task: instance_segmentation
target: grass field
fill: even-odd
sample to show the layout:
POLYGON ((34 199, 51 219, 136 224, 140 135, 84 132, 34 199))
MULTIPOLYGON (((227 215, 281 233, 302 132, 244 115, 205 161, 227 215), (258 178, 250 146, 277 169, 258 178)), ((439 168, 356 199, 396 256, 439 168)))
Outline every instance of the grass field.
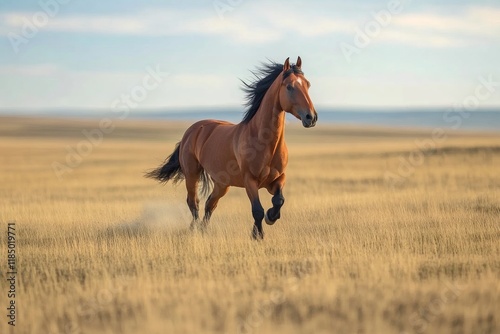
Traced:
MULTIPOLYGON (((16 222, 17 286, 17 320, 11 333, 359 333, 496 333, 500 332, 500 135, 451 132, 439 140, 432 139, 431 131, 368 129, 320 125, 310 130, 288 125, 286 134, 290 155, 282 218, 273 226, 265 226, 266 237, 263 242, 251 241, 252 216, 245 190, 234 188, 221 200, 206 234, 190 232, 184 184, 162 186, 142 177, 144 171, 157 166, 171 151, 188 125, 183 123, 123 121, 98 144, 89 146, 81 130, 98 130, 98 121, 4 118, 0 119, 0 145, 1 299, 2 316, 0 333, 8 332, 6 309, 8 303, 5 273, 7 268, 7 223, 16 222), (67 148, 79 148, 92 150, 57 177, 52 163, 66 164, 67 148), (431 151, 422 153, 421 143, 431 143, 431 151)), ((261 199, 266 209, 271 205, 269 193, 261 191, 261 199)))

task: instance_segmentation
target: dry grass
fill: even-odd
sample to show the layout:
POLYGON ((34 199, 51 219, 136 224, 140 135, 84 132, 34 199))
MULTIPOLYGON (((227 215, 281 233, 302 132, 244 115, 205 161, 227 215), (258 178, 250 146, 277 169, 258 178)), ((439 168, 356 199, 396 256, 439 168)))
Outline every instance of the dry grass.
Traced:
MULTIPOLYGON (((19 274, 18 321, 14 333, 448 333, 494 333, 499 331, 500 299, 500 173, 500 136, 452 133, 403 181, 394 185, 383 178, 387 171, 397 172, 401 160, 415 150, 414 139, 430 139, 429 132, 318 126, 311 130, 290 126, 287 130, 290 158, 282 219, 273 227, 265 226, 266 238, 262 243, 250 240, 251 220, 250 205, 243 190, 233 187, 215 211, 208 234, 190 233, 184 186, 159 186, 141 175, 164 159, 186 128, 185 124, 123 122, 61 182, 55 175, 50 164, 65 160, 65 146, 75 146, 84 138, 80 130, 96 128, 97 121, 67 121, 5 118, 0 120, 0 220, 5 231, 7 221, 15 221, 18 235, 19 274)), ((1 231, 1 254, 5 254, 5 232, 1 231)), ((262 191, 261 200, 270 207, 270 196, 262 191)), ((5 315, 0 324, 1 333, 7 328, 5 315)), ((2 282, 2 310, 6 307, 2 282)))

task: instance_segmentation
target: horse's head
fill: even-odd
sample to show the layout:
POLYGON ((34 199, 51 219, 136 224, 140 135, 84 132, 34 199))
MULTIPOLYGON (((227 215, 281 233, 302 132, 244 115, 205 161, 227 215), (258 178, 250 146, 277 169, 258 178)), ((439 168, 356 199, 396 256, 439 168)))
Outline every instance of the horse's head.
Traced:
POLYGON ((315 126, 318 118, 317 114, 308 92, 310 85, 309 81, 305 77, 301 69, 302 62, 299 56, 296 64, 290 65, 289 58, 286 59, 283 68, 283 79, 279 94, 280 103, 282 108, 287 112, 290 113, 302 121, 303 126, 307 128, 315 126))

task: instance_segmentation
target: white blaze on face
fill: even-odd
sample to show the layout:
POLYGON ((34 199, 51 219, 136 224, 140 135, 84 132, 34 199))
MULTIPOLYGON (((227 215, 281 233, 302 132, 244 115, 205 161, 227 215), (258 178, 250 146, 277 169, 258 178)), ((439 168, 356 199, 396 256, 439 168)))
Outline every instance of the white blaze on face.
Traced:
POLYGON ((302 81, 301 78, 297 78, 297 80, 296 80, 299 85, 302 85, 302 81))

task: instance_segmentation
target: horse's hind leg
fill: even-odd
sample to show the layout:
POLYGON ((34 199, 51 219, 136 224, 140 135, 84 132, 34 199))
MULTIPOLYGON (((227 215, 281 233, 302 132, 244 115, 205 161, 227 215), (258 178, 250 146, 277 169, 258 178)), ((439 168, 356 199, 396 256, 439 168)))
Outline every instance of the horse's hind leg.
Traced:
POLYGON ((186 176, 187 199, 187 203, 193 218, 190 225, 190 229, 194 229, 198 223, 199 217, 199 201, 197 193, 198 183, 198 176, 190 176, 186 176))
POLYGON ((213 212, 217 206, 219 199, 225 195, 228 191, 229 190, 229 186, 220 184, 221 183, 215 183, 214 186, 212 193, 209 196, 206 202, 205 207, 205 213, 203 221, 203 225, 206 227, 207 226, 213 212))
POLYGON ((265 220, 268 225, 273 225, 280 217, 280 210, 283 205, 285 200, 283 196, 282 191, 285 181, 285 174, 282 174, 280 177, 271 183, 267 190, 273 195, 272 200, 273 207, 268 210, 265 215, 265 220))
POLYGON ((202 169, 200 165, 194 156, 190 154, 186 154, 183 158, 182 164, 183 172, 185 176, 185 181, 187 192, 187 204, 191 212, 193 218, 190 226, 191 230, 195 228, 199 220, 199 209, 198 186, 199 179, 202 169))

